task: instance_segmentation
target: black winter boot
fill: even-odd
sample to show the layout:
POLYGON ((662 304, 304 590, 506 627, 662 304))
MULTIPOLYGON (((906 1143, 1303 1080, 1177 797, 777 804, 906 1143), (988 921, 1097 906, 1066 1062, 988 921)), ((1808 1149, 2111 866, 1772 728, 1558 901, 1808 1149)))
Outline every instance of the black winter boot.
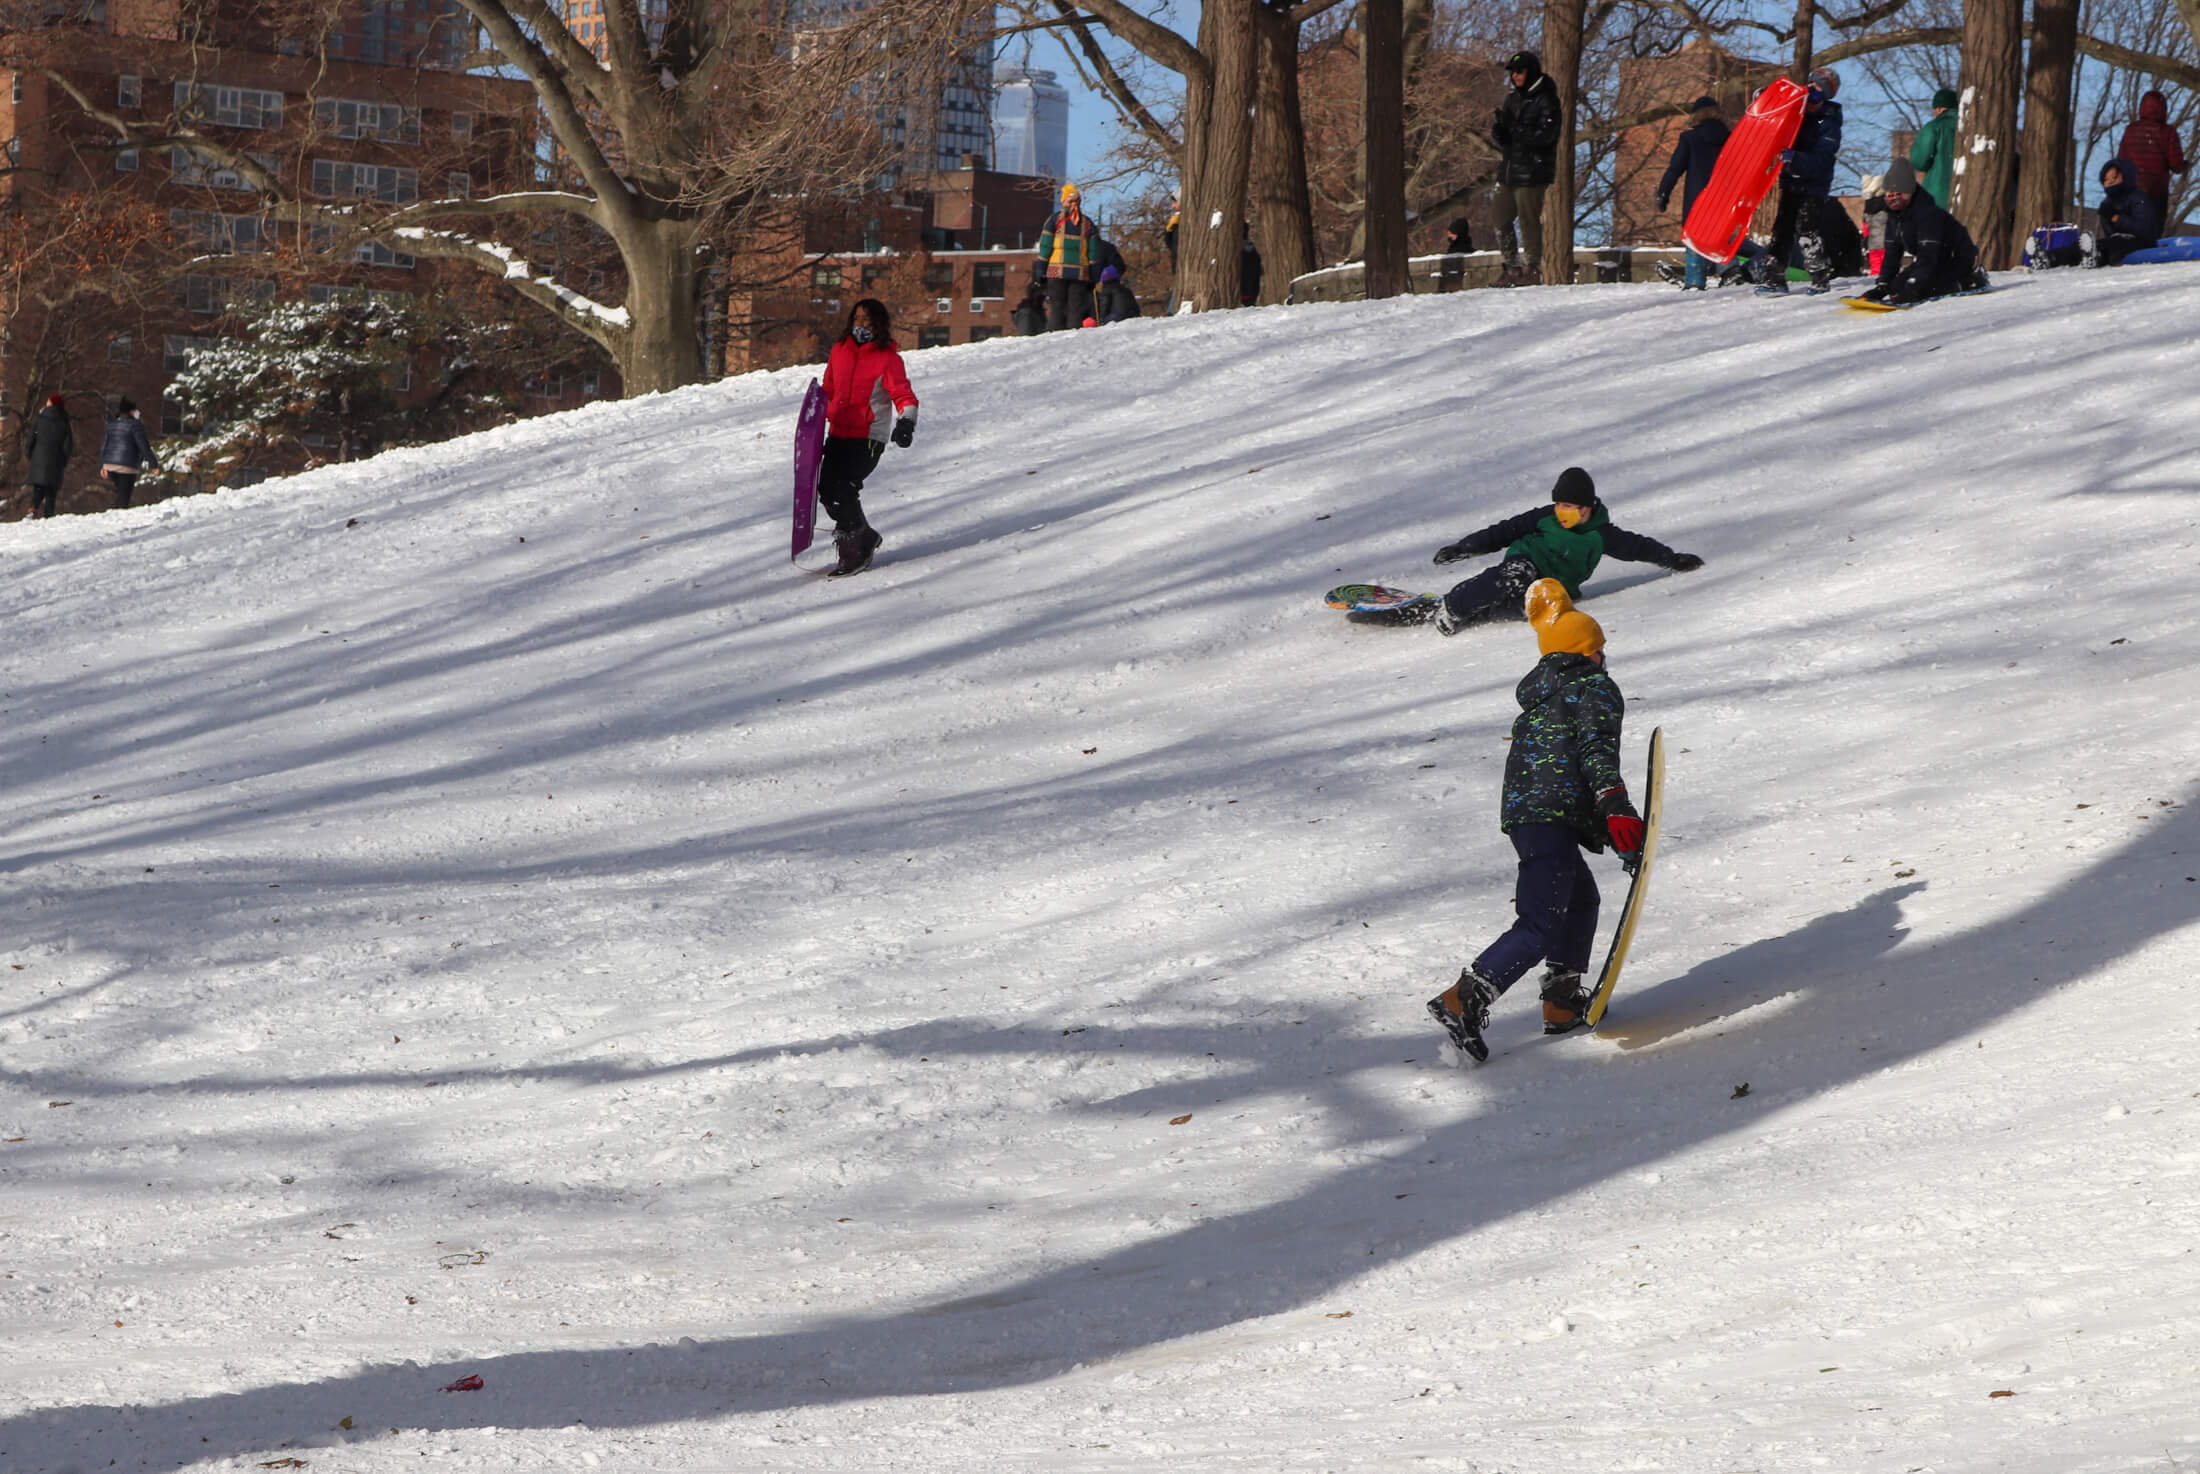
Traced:
POLYGON ((1487 1060, 1489 1051, 1481 1031, 1487 1026, 1491 1006, 1503 990, 1498 984, 1469 965, 1452 986, 1426 1004, 1429 1013, 1445 1030, 1452 1043, 1462 1052, 1479 1063, 1487 1060))
POLYGON ((1586 1011, 1590 1000, 1582 972, 1553 963, 1546 966, 1539 991, 1543 1006, 1543 1031, 1547 1036, 1564 1034, 1586 1025, 1586 1011))
POLYGON ((867 524, 852 531, 836 533, 835 541, 838 563, 828 576, 838 578, 861 572, 869 566, 875 553, 883 543, 883 537, 867 524))

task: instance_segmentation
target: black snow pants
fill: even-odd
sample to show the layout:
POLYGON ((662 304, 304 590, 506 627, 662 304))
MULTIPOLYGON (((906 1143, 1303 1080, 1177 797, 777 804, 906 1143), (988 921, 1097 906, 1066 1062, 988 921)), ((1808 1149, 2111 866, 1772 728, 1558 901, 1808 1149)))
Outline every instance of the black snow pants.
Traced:
POLYGON ((1525 619, 1524 599, 1527 589, 1542 576, 1531 559, 1519 556, 1508 557, 1453 587, 1444 597, 1455 619, 1462 623, 1489 619, 1525 619))
POLYGON ((868 525, 860 503, 860 494, 864 481, 878 463, 884 448, 883 443, 864 436, 853 437, 829 436, 821 459, 818 488, 818 501, 833 520, 837 533, 851 533, 868 525))

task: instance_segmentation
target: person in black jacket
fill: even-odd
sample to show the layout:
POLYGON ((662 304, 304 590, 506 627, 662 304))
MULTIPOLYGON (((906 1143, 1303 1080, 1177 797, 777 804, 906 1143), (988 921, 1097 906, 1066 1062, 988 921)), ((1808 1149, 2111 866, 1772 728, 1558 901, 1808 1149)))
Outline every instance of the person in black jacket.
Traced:
POLYGON ((56 502, 67 464, 74 452, 73 434, 64 399, 60 393, 53 393, 30 427, 27 446, 27 477, 32 493, 31 517, 49 518, 55 514, 56 502))
POLYGON ((1046 283, 1044 277, 1035 272, 1027 285, 1025 293, 1011 313, 1011 321, 1019 336, 1036 336, 1047 331, 1047 305, 1046 283))
POLYGON ((1864 300, 1902 305, 1965 291, 1985 290, 1988 284, 1984 274, 1977 269, 1977 249, 1966 229, 1919 185, 1914 168, 1907 159, 1896 159, 1882 180, 1887 222, 1881 268, 1876 284, 1862 294, 1864 300))
POLYGON ((1523 617, 1523 598, 1527 588, 1541 578, 1557 578, 1573 599, 1604 556, 1650 563, 1685 573, 1704 565, 1700 556, 1676 552, 1655 539, 1614 526, 1588 472, 1571 466, 1560 474, 1552 489, 1550 507, 1538 507, 1487 527, 1439 550, 1432 559, 1438 566, 1503 550, 1503 560, 1450 589, 1439 606, 1434 619, 1440 633, 1449 636, 1470 625, 1495 619, 1523 617))
MULTIPOLYGON (((1657 207, 1661 213, 1668 208, 1675 183, 1683 185, 1682 217, 1684 224, 1698 194, 1708 183, 1731 130, 1721 116, 1716 97, 1704 94, 1691 105, 1691 126, 1682 132, 1657 190, 1657 207)), ((1710 260, 1684 244, 1684 266, 1680 284, 1685 289, 1706 290, 1710 260)))
POLYGON ((1555 177, 1556 151, 1562 128, 1562 112, 1555 84, 1543 70, 1534 51, 1518 51, 1505 63, 1512 87, 1496 111, 1491 137, 1502 155, 1493 203, 1493 221, 1505 262, 1498 284, 1509 286, 1540 283, 1542 244, 1541 213, 1545 189, 1555 177))
POLYGON ((2129 252, 2158 244, 2161 226, 2152 201, 2136 187, 2134 165, 2120 156, 2102 167, 2099 178, 2105 192, 2097 211, 2099 226, 2096 242, 2103 265, 2121 265, 2129 252))
POLYGON ((1451 986, 1426 1006, 1459 1050, 1479 1063, 1489 1056, 1483 1032, 1496 999, 1539 962, 1547 964, 1539 985, 1545 1034, 1563 1034, 1585 1024, 1589 995, 1584 978, 1596 932, 1600 895, 1583 851, 1600 854, 1609 843, 1630 873, 1638 866, 1646 827, 1631 803, 1618 765, 1625 699, 1605 669, 1603 632, 1595 620, 1576 609, 1557 579, 1533 583, 1526 596, 1525 616, 1536 632, 1540 658, 1515 691, 1521 714, 1514 720, 1501 793, 1500 821, 1519 858, 1512 927, 1479 954, 1451 986))
POLYGON ((125 395, 119 400, 116 417, 107 422, 100 452, 100 474, 112 489, 114 510, 130 507, 134 486, 142 473, 156 466, 138 406, 125 395))
POLYGON ((1842 108, 1833 98, 1839 87, 1838 75, 1830 68, 1822 67, 1810 72, 1807 105, 1792 147, 1784 152, 1771 249, 1761 290, 1777 294, 1788 292, 1787 267, 1798 248, 1814 294, 1828 291, 1833 275, 1821 228, 1821 205, 1830 195, 1843 129, 1842 108))

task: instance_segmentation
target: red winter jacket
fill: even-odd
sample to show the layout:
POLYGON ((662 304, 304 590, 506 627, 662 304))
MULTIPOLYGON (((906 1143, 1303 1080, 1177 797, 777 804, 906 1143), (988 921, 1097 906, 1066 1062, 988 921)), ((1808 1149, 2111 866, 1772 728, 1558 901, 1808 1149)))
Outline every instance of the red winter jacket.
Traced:
POLYGON ((831 436, 885 441, 893 414, 914 419, 918 403, 904 370, 900 353, 890 342, 859 343, 845 337, 832 347, 823 381, 828 407, 828 432, 831 436))
POLYGON ((2188 164, 2176 132, 2169 125, 2166 97, 2160 91, 2149 90, 2141 99, 2138 120, 2128 126, 2118 150, 2119 155, 2131 162, 2135 176, 2132 181, 2142 194, 2160 197, 2169 193, 2169 174, 2186 172, 2188 164))

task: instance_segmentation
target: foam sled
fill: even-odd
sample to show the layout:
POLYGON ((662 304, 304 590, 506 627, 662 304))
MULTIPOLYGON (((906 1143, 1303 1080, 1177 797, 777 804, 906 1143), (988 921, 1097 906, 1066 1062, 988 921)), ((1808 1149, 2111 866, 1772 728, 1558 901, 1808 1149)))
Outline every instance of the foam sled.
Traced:
POLYGON ((1664 765, 1662 727, 1651 731, 1648 762, 1641 809, 1644 826, 1644 839, 1640 857, 1621 912, 1619 923, 1585 1014, 1586 1025, 1593 1030, 1602 1021, 1628 956, 1636 927, 1639 922, 1655 860, 1661 820, 1664 765))
POLYGON ((793 472, 793 518, 790 559, 796 559, 811 546, 814 536, 817 486, 826 436, 826 397, 818 381, 813 379, 807 389, 796 427, 793 472))
POLYGON ((1324 598, 1329 608, 1345 611, 1354 622, 1404 625, 1426 623, 1434 618, 1441 596, 1372 584, 1349 584, 1332 589, 1324 598))
POLYGON ((1849 309, 1871 314, 1883 314, 1907 310, 1934 302, 1985 294, 1985 289, 1942 294, 1942 296, 1923 299, 1918 302, 1898 304, 1872 300, 1861 297, 1845 297, 1841 299, 1843 305, 1849 309))
POLYGON ((2125 256, 2122 264, 2157 264, 2179 261, 2200 260, 2200 236, 2188 236, 2165 237, 2155 246, 2134 251, 2125 256))
POLYGON ((1683 243, 1720 266, 1732 261, 1752 218, 1779 176, 1781 153, 1791 147, 1801 125, 1808 89, 1782 77, 1770 83, 1754 101, 1721 150, 1711 178, 1698 195, 1683 227, 1683 243))

